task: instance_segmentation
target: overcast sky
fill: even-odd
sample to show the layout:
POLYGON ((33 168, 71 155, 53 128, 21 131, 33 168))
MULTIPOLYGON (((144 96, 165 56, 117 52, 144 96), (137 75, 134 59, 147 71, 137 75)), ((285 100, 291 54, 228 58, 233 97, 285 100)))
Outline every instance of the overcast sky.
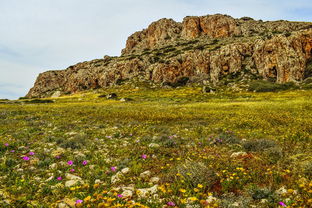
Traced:
POLYGON ((15 99, 25 95, 32 86, 38 74, 48 70, 63 69, 76 63, 97 58, 101 58, 105 55, 115 56, 120 54, 121 49, 125 46, 125 42, 128 36, 134 32, 145 28, 152 22, 164 17, 173 19, 181 22, 184 16, 213 14, 217 13, 228 14, 237 18, 245 16, 249 16, 255 19, 270 20, 277 20, 282 19, 300 21, 312 21, 312 7, 311 0, 180 0, 51 0, 0 0, 0 98, 15 99))

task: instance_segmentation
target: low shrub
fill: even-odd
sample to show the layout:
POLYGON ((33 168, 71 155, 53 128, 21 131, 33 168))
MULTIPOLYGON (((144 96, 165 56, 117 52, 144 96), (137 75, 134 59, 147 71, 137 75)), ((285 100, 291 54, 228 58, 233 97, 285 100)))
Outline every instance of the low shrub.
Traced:
POLYGON ((291 82, 283 84, 274 83, 264 80, 256 80, 251 82, 250 81, 248 89, 249 91, 262 92, 273 92, 285 90, 292 89, 294 89, 299 88, 295 85, 296 84, 291 82))
POLYGON ((79 135, 75 135, 75 136, 68 139, 61 139, 57 140, 57 144, 58 144, 63 148, 79 149, 83 148, 86 144, 88 139, 86 135, 78 134, 79 135))
POLYGON ((275 141, 267 139, 258 139, 254 140, 250 140, 243 143, 243 147, 246 151, 253 152, 263 151, 264 150, 277 147, 278 145, 275 141))
POLYGON ((312 161, 307 162, 304 166, 304 173, 307 177, 312 178, 312 161))
POLYGON ((185 181, 193 187, 195 188, 198 184, 202 184, 206 186, 208 189, 212 188, 214 184, 218 183, 218 177, 213 169, 208 167, 202 163, 188 160, 185 161, 185 162, 177 166, 176 171, 176 173, 178 173, 182 175, 185 181))
POLYGON ((277 147, 273 147, 273 148, 266 149, 264 152, 265 157, 267 158, 270 163, 274 164, 278 162, 283 156, 283 153, 281 149, 277 147))

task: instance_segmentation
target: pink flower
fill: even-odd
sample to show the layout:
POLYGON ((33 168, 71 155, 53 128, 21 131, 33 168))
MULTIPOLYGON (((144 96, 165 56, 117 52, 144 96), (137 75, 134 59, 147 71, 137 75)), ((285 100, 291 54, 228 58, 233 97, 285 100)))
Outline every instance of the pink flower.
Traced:
POLYGON ((117 197, 121 198, 124 197, 120 194, 118 194, 117 197))
POLYGON ((166 204, 169 206, 175 206, 175 203, 171 201, 166 204))
POLYGON ((59 155, 55 156, 55 158, 60 159, 61 157, 62 156, 59 155))
POLYGON ((85 159, 82 163, 83 165, 87 165, 88 161, 86 160, 85 159))
POLYGON ((27 153, 31 156, 36 155, 34 154, 36 153, 32 152, 27 153))
POLYGON ((111 166, 111 169, 114 173, 117 169, 117 167, 113 166, 112 168, 111 166))
POLYGON ((282 207, 287 207, 285 203, 281 202, 279 202, 279 205, 284 206, 282 207))
POLYGON ((4 144, 6 147, 10 145, 7 143, 4 144))
POLYGON ((9 151, 13 153, 16 151, 14 150, 9 151))
POLYGON ((75 172, 75 169, 70 169, 70 172, 75 172))
POLYGON ((71 160, 66 163, 71 166, 72 164, 73 166, 73 161, 71 160))
POLYGON ((147 159, 147 156, 148 155, 144 154, 141 156, 143 159, 147 159))
POLYGON ((57 180, 60 181, 62 180, 62 177, 57 177, 57 180))
POLYGON ((76 199, 76 204, 80 204, 84 201, 83 200, 79 200, 81 199, 77 200, 76 199))
POLYGON ((22 158, 22 159, 26 161, 30 160, 30 158, 26 156, 22 158))

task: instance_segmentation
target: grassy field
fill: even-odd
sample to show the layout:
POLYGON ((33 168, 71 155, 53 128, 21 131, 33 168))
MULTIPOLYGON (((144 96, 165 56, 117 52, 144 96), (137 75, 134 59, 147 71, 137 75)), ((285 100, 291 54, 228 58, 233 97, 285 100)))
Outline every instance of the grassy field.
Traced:
POLYGON ((184 87, 176 89, 154 89, 140 88, 136 89, 118 87, 112 89, 55 98, 53 103, 13 102, 0 104, 0 207, 258 207, 312 207, 312 90, 299 90, 270 93, 234 92, 202 93, 201 88, 191 87, 184 87), (120 99, 113 100, 97 97, 115 91, 120 99), (130 101, 122 102, 120 98, 126 98, 130 101))

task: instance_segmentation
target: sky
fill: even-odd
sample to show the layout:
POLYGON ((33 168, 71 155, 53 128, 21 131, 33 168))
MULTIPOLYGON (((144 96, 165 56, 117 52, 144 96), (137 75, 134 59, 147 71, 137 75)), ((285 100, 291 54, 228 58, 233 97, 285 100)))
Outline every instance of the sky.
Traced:
POLYGON ((236 18, 247 16, 257 19, 268 20, 280 20, 307 21, 312 22, 312 7, 311 0, 200 0, 0 0, 0 98, 16 99, 26 95, 28 91, 33 85, 39 73, 49 70, 55 70, 64 69, 79 62, 100 58, 105 55, 118 56, 122 48, 124 48, 127 37, 136 31, 144 29, 152 22, 162 18, 171 18, 177 21, 181 22, 185 16, 198 16, 218 13, 231 15, 236 18))

